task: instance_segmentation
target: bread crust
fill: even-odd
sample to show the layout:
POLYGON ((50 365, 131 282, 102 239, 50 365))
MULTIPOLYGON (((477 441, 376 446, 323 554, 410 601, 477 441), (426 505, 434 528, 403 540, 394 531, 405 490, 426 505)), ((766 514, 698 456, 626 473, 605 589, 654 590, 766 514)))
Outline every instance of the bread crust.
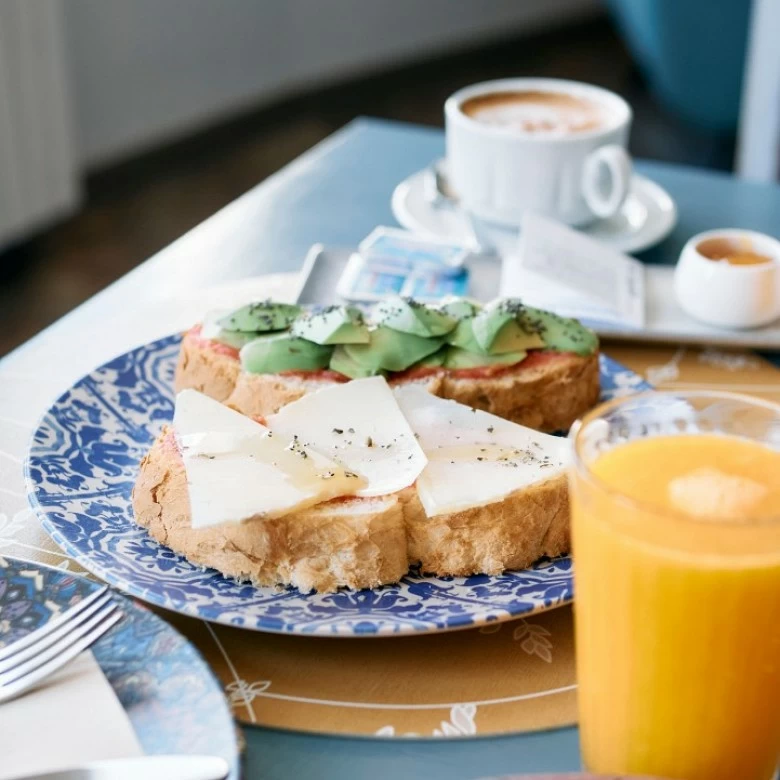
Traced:
POLYGON ((197 529, 192 528, 185 467, 171 436, 165 429, 141 462, 140 471, 132 496, 135 519, 158 542, 185 556, 192 563, 216 569, 229 577, 262 586, 291 585, 305 592, 315 590, 330 592, 342 587, 359 589, 397 581, 408 571, 405 528, 401 503, 395 495, 369 501, 370 511, 349 512, 349 500, 330 502, 274 519, 255 517, 242 522, 197 529))
POLYGON ((445 374, 443 389, 437 395, 499 416, 521 425, 545 432, 567 431, 576 420, 597 403, 600 395, 600 374, 598 353, 584 357, 567 353, 559 356, 553 361, 488 378, 461 378, 445 374))
POLYGON ((224 403, 234 391, 241 370, 240 363, 233 357, 208 348, 188 332, 183 337, 175 372, 175 392, 190 388, 197 390, 214 399, 224 403))
POLYGON ((515 492, 502 501, 454 513, 427 517, 414 490, 404 506, 409 561, 419 564, 422 572, 444 576, 467 576, 481 573, 495 575, 509 569, 525 569, 543 556, 554 557, 568 552, 570 544, 568 494, 565 475, 561 475, 515 492))
POLYGON ((185 556, 192 563, 216 569, 229 577, 259 585, 291 585, 307 591, 333 592, 341 587, 359 589, 397 582, 414 563, 427 573, 458 576, 525 568, 543 555, 554 556, 569 551, 568 496, 564 474, 517 491, 503 501, 447 515, 427 517, 412 486, 396 496, 332 501, 275 519, 256 517, 241 522, 200 529, 192 529, 185 468, 170 430, 164 430, 142 462, 132 498, 136 521, 158 542, 185 556))
MULTIPOLYGON (((420 379, 390 378, 393 385, 411 382, 422 384, 430 393, 483 410, 525 426, 544 432, 566 431, 577 418, 597 403, 600 393, 599 362, 598 353, 586 356, 563 353, 548 361, 526 367, 521 363, 516 369, 488 377, 460 377, 443 370, 420 379)), ((206 341, 189 332, 184 335, 175 377, 175 390, 194 388, 246 415, 254 417, 270 415, 306 394, 331 384, 333 380, 327 378, 305 379, 298 376, 253 374, 242 371, 234 356, 216 350, 206 341)))

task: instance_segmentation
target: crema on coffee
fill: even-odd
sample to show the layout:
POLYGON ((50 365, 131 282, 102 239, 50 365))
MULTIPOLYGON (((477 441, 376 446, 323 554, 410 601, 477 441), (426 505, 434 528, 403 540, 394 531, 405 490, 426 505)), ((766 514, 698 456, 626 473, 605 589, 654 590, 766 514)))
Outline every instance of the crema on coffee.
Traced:
POLYGON ((460 106, 462 112, 480 123, 508 128, 524 133, 568 135, 596 130, 608 126, 610 117, 607 110, 598 102, 567 93, 533 90, 496 92, 479 95, 465 100, 460 106))

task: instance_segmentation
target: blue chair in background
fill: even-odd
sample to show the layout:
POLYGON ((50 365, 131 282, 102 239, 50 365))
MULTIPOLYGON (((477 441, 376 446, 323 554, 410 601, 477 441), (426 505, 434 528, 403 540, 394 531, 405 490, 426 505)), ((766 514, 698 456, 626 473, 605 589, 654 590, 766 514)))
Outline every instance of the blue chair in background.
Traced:
POLYGON ((635 60, 646 77, 651 88, 667 108, 689 123, 702 129, 718 132, 733 132, 737 127, 751 7, 750 0, 607 0, 608 5, 635 60))

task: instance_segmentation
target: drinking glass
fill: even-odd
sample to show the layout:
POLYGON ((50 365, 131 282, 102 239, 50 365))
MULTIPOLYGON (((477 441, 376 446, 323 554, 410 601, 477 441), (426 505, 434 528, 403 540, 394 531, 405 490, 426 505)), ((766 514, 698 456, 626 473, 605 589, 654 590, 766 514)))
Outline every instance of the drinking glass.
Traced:
POLYGON ((575 589, 575 624, 581 743, 584 764, 589 771, 648 775, 686 780, 770 780, 780 756, 780 406, 733 394, 710 392, 650 392, 609 402, 590 412, 571 432, 574 449, 570 478, 575 589))

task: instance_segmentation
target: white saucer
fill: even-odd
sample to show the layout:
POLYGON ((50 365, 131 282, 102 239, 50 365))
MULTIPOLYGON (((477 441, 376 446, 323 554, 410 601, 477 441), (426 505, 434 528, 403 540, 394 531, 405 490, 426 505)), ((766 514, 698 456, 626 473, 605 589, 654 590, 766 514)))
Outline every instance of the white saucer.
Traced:
MULTIPOLYGON (((518 230, 485 223, 475 224, 454 202, 431 196, 432 169, 426 169, 412 175, 397 186, 392 197, 392 210, 399 223, 409 230, 451 240, 470 246, 475 245, 475 232, 479 234, 478 241, 482 246, 492 246, 501 256, 514 251, 518 230)), ((657 244, 670 233, 677 221, 677 210, 674 201, 662 187, 643 176, 634 173, 630 193, 619 213, 613 217, 596 222, 582 230, 587 234, 619 251, 630 253, 638 252, 657 244)))

